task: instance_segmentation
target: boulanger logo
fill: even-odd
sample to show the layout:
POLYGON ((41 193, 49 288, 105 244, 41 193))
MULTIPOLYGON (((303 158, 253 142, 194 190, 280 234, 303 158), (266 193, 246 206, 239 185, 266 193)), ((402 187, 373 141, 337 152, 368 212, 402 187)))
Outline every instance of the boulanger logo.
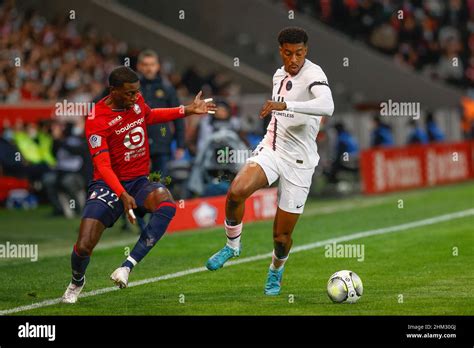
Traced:
POLYGON ((132 130, 125 136, 124 141, 124 145, 129 149, 135 149, 141 147, 144 143, 145 139, 145 135, 144 130, 142 127, 137 127, 132 130))
POLYGON ((133 122, 132 122, 121 128, 116 130, 115 131, 116 134, 119 135, 129 130, 134 127, 142 125, 143 121, 144 123, 144 119, 143 117, 139 119, 133 122))

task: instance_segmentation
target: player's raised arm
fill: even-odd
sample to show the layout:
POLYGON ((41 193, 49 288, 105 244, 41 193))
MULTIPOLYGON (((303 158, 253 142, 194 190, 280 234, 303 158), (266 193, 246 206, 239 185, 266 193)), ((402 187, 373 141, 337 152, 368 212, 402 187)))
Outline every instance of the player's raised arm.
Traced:
POLYGON ((147 116, 147 124, 165 123, 171 121, 191 115, 196 114, 200 115, 201 114, 214 113, 216 109, 216 105, 212 102, 212 98, 201 100, 202 92, 201 90, 196 96, 191 104, 184 106, 182 105, 178 107, 170 108, 159 108, 151 109, 147 116))

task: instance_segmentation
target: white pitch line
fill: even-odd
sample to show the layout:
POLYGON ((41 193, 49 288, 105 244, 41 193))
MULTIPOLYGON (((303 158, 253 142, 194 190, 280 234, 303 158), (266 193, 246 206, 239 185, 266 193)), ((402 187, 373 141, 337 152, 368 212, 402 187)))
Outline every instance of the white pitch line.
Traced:
MULTIPOLYGON (((394 201, 393 197, 388 196, 384 197, 371 198, 366 200, 355 199, 335 204, 332 203, 325 206, 316 206, 305 209, 303 217, 318 216, 340 212, 342 212, 353 209, 355 205, 358 208, 364 208, 387 203, 394 201)), ((123 247, 131 244, 135 244, 139 236, 140 235, 133 235, 132 237, 116 240, 108 240, 102 241, 95 247, 94 251, 111 249, 117 247, 123 247)), ((40 246, 41 255, 40 261, 50 257, 69 256, 71 252, 71 247, 67 246, 66 248, 60 247, 53 250, 43 251, 40 246)), ((224 228, 221 226, 215 226, 205 230, 198 230, 198 233, 204 233, 214 231, 220 228, 224 228)), ((30 261, 15 259, 16 264, 23 263, 30 263, 30 261)), ((189 230, 180 232, 178 234, 189 233, 195 233, 197 230, 189 230)), ((0 263, 0 267, 5 267, 9 265, 8 263, 0 263)), ((264 219, 259 221, 252 221, 255 222, 265 221, 264 219)))
MULTIPOLYGON (((398 225, 360 232, 294 247, 291 251, 292 254, 320 247, 329 244, 353 240, 367 237, 385 234, 403 231, 409 229, 443 222, 474 215, 474 208, 462 211, 443 215, 431 218, 420 220, 398 225)), ((128 287, 133 287, 147 284, 169 279, 177 278, 196 273, 200 273, 208 270, 204 267, 199 267, 178 272, 132 282, 129 283, 128 287)), ((61 299, 57 298, 27 305, 4 310, 0 311, 0 315, 5 315, 54 305, 60 303, 61 299)), ((256 261, 272 257, 271 253, 261 254, 228 262, 224 267, 256 261)), ((82 298, 94 296, 119 290, 119 288, 114 286, 91 291, 83 293, 78 297, 82 298)))

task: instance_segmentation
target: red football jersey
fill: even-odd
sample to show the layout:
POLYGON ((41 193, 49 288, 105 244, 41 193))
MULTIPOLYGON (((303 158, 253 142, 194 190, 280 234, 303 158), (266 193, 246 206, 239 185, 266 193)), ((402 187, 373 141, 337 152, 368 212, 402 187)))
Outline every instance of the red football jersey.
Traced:
MULTIPOLYGON (((103 152, 108 151, 111 161, 112 169, 120 181, 130 180, 140 176, 149 175, 149 150, 147 130, 146 125, 150 123, 149 115, 151 110, 144 100, 140 93, 136 104, 130 109, 113 110, 104 102, 110 97, 107 96, 100 100, 95 106, 93 114, 88 117, 85 123, 85 133, 92 158, 103 152)), ((105 180, 94 165, 94 180, 100 179, 105 180)))

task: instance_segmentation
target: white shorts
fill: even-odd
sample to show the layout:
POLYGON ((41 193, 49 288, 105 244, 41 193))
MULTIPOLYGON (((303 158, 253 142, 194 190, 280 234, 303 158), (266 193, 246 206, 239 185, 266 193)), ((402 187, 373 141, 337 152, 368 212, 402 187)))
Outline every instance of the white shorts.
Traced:
POLYGON ((310 189, 312 178, 315 168, 303 169, 293 167, 287 164, 284 160, 280 158, 271 150, 265 147, 258 146, 253 156, 247 159, 247 163, 251 162, 259 164, 265 172, 269 185, 272 185, 275 181, 279 179, 278 190, 278 207, 287 212, 299 214, 303 213, 308 194, 310 189))

